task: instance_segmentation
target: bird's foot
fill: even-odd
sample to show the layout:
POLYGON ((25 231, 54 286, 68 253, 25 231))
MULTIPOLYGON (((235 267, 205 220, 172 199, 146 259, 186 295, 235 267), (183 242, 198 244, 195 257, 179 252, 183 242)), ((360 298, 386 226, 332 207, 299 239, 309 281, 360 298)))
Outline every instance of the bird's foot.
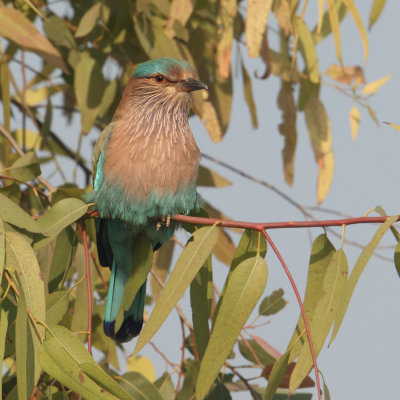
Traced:
POLYGON ((171 219, 171 215, 169 214, 165 217, 161 218, 161 220, 156 222, 156 231, 160 231, 158 230, 162 227, 161 226, 165 224, 166 227, 169 227, 170 225, 171 219))

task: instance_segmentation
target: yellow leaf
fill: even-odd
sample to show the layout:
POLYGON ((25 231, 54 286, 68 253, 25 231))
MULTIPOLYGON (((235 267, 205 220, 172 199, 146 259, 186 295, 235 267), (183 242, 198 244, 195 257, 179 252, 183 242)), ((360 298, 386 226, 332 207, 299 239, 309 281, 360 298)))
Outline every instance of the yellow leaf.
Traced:
POLYGON ((351 135, 353 140, 356 140, 358 133, 360 121, 360 112, 357 107, 353 106, 350 111, 349 116, 351 131, 351 135))
POLYGON ((319 168, 319 171, 317 185, 317 201, 319 205, 322 202, 326 196, 329 190, 332 181, 334 169, 334 156, 332 150, 332 134, 329 120, 325 109, 321 101, 316 97, 311 97, 307 102, 304 109, 305 113, 307 127, 315 158, 319 168))
POLYGON ((94 28, 99 17, 102 4, 101 2, 95 4, 90 8, 85 13, 80 20, 79 23, 78 27, 75 33, 75 37, 79 38, 85 36, 91 32, 94 28))
POLYGON ((34 52, 48 62, 67 72, 67 68, 64 63, 57 49, 49 42, 47 38, 38 31, 31 21, 26 18, 21 12, 13 8, 4 7, 0 7, 0 35, 16 43, 26 49, 34 52))
POLYGON ((374 0, 370 13, 369 20, 369 28, 370 30, 379 17, 385 5, 386 1, 387 0, 374 0))
POLYGON ((258 123, 256 105, 253 94, 252 85, 251 79, 242 61, 242 73, 244 89, 244 94, 245 100, 249 108, 252 124, 253 129, 257 129, 258 127, 258 123))
POLYGON ((363 94, 373 94, 391 78, 391 75, 389 74, 378 80, 372 82, 366 85, 362 91, 363 94))
POLYGON ((342 0, 345 5, 349 11, 352 15, 353 18, 361 37, 364 49, 364 62, 366 62, 368 57, 368 40, 366 31, 363 23, 359 13, 355 5, 354 4, 353 0, 342 0))
POLYGON ((355 84, 359 84, 361 83, 365 84, 365 79, 363 69, 359 66, 342 67, 333 63, 324 74, 328 75, 332 79, 340 83, 350 85, 354 81, 355 84))
POLYGON ((285 34, 287 36, 293 33, 293 28, 291 20, 291 11, 289 7, 288 0, 283 0, 277 3, 274 3, 274 15, 278 22, 280 27, 285 34))
POLYGON ((127 371, 131 372, 132 371, 138 372, 145 376, 149 381, 153 382, 156 378, 156 374, 154 366, 151 361, 147 357, 143 356, 133 356, 128 358, 127 367, 127 371))
POLYGON ((282 122, 280 123, 278 128, 280 133, 284 136, 285 140, 284 146, 282 153, 284 168, 284 174, 285 180, 288 185, 292 186, 294 177, 294 159, 297 140, 296 119, 296 106, 292 89, 289 84, 284 84, 281 89, 278 96, 278 106, 282 111, 282 122))
POLYGON ((317 34, 320 34, 321 30, 322 23, 323 19, 324 9, 324 0, 318 0, 318 18, 317 31, 316 29, 317 34))
MULTIPOLYGON (((44 86, 37 89, 29 89, 25 91, 25 101, 28 106, 34 106, 44 102, 59 90, 55 89, 57 88, 44 86)), ((67 85, 63 85, 59 87, 65 87, 65 89, 67 85)), ((18 100, 18 96, 16 96, 17 98, 18 100)))
POLYGON ((341 41, 340 34, 339 21, 338 12, 336 6, 336 1, 334 0, 327 0, 328 13, 329 21, 331 26, 331 30, 333 35, 335 47, 336 55, 342 67, 343 63, 341 53, 341 41))
POLYGON ((390 126, 400 132, 400 125, 398 125, 388 122, 384 121, 384 123, 390 126))
POLYGON ((221 127, 219 123, 215 108, 210 101, 204 101, 202 111, 202 119, 208 132, 211 139, 214 143, 219 142, 222 138, 222 132, 221 127))
POLYGON ((319 163, 319 159, 327 153, 331 151, 332 141, 332 136, 330 124, 325 108, 321 101, 316 96, 309 98, 304 108, 307 127, 312 146, 317 163, 319 163))
POLYGON ((300 50, 302 54, 305 61, 306 66, 306 70, 310 81, 315 84, 319 83, 319 73, 318 58, 313 39, 311 33, 305 23, 300 19, 302 18, 297 18, 297 27, 299 32, 300 50))
POLYGON ((232 48, 234 28, 234 21, 237 11, 237 5, 236 0, 222 0, 220 3, 220 13, 217 20, 217 25, 220 26, 219 31, 219 39, 217 47, 217 62, 219 75, 224 78, 228 78, 230 70, 230 65, 232 52, 232 48))
POLYGON ((194 6, 194 2, 191 0, 172 0, 170 8, 170 14, 165 31, 167 35, 171 38, 174 36, 174 32, 173 27, 175 20, 179 21, 183 27, 185 25, 193 11, 194 6))
POLYGON ((324 199, 329 191, 333 178, 335 161, 333 152, 331 151, 323 155, 318 161, 319 169, 317 184, 317 203, 321 204, 324 199))
POLYGON ((269 16, 273 1, 271 0, 248 0, 246 21, 245 32, 246 41, 249 54, 250 57, 259 57, 263 36, 266 30, 268 18, 269 16))

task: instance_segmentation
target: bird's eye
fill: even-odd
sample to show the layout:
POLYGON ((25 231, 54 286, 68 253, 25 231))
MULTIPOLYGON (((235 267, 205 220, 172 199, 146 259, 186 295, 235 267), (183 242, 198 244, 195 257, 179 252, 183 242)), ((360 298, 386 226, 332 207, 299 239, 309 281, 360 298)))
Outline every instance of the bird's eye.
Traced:
POLYGON ((160 75, 156 75, 155 78, 156 82, 161 83, 165 82, 165 80, 166 80, 164 76, 160 75))

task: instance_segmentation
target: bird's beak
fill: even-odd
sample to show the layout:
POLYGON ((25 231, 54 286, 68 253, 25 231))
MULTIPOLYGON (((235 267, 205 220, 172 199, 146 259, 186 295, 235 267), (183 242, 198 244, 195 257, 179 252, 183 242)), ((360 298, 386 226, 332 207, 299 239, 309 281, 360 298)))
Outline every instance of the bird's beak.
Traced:
POLYGON ((191 78, 187 78, 186 80, 179 82, 178 87, 180 92, 181 91, 191 92, 194 91, 204 89, 208 90, 208 86, 204 83, 198 80, 191 78))

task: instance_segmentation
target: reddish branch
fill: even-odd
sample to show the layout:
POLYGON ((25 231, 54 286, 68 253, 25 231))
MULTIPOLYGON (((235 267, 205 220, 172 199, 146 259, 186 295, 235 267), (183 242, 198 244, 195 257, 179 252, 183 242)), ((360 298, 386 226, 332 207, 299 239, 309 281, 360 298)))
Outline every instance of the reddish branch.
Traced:
POLYGON ((361 217, 327 220, 303 221, 266 222, 260 222, 262 223, 240 221, 226 220, 211 218, 195 217, 180 215, 176 215, 170 219, 172 219, 177 221, 200 225, 213 225, 216 223, 222 227, 238 228, 262 231, 268 229, 297 228, 325 227, 330 226, 337 226, 358 224, 367 223, 384 223, 391 216, 377 217, 361 217))

